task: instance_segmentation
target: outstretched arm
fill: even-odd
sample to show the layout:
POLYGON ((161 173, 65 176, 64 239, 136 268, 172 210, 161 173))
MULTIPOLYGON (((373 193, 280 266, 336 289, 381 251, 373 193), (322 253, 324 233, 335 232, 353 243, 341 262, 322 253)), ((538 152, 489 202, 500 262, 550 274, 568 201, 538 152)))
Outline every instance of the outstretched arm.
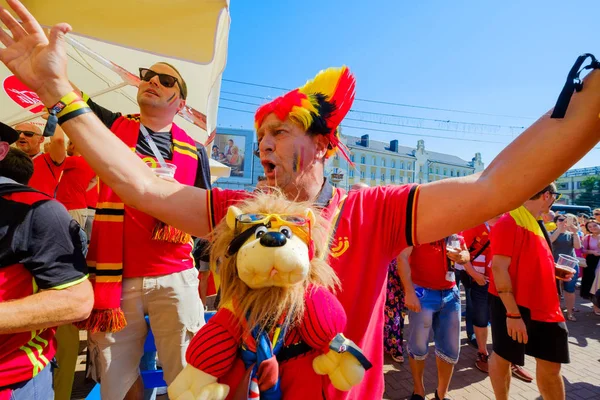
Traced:
POLYGON ((427 243, 474 226, 502 213, 516 208, 557 178, 594 147, 600 139, 600 71, 594 69, 584 80, 583 91, 574 93, 564 119, 550 119, 550 112, 543 116, 502 151, 482 173, 464 177, 433 182, 421 186, 418 202, 416 234, 418 243, 427 243), (552 159, 551 163, 539 162, 539 154, 544 154, 544 159, 552 159), (441 221, 438 215, 449 215, 441 221))
MULTIPOLYGON (((198 237, 205 236, 208 231, 208 221, 206 209, 206 191, 157 178, 150 169, 104 126, 100 120, 90 112, 74 118, 62 124, 62 128, 101 179, 111 187, 121 198, 124 202, 165 222, 198 237)), ((43 103, 48 107, 53 106, 64 96, 74 90, 67 78, 64 35, 72 29, 68 24, 59 24, 53 27, 48 38, 45 34, 39 24, 18 0, 6 0, 21 20, 21 24, 5 9, 0 6, 0 18, 11 32, 12 36, 0 28, 0 41, 7 47, 0 50, 0 60, 25 84, 38 94, 43 103)))
POLYGON ((64 133, 60 127, 57 127, 54 136, 51 137, 50 142, 50 148, 49 152, 52 160, 55 164, 59 165, 63 163, 66 157, 66 149, 65 144, 64 133))

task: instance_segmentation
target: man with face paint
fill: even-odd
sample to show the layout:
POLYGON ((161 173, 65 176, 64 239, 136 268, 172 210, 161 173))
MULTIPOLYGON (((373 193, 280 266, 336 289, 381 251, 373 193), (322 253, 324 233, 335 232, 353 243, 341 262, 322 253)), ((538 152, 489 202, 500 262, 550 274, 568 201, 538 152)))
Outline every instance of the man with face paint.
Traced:
MULTIPOLYGON (((593 70, 582 82, 582 89, 567 91, 572 97, 564 115, 555 118, 545 115, 517 138, 482 173, 419 185, 377 187, 347 192, 334 188, 324 177, 325 159, 341 149, 338 127, 354 99, 354 79, 346 67, 327 70, 305 85, 260 108, 255 117, 261 162, 269 185, 279 187, 288 198, 314 202, 323 208, 323 215, 332 221, 332 243, 329 261, 343 283, 339 298, 349 318, 345 334, 359 345, 373 364, 361 383, 348 392, 336 392, 326 380, 321 383, 329 399, 354 399, 381 398, 384 390, 383 367, 383 309, 386 275, 389 262, 408 246, 434 241, 477 225, 494 216, 518 206, 565 171, 600 141, 600 71, 593 70), (531 159, 542 152, 554 160, 549 164, 534 163, 531 159), (449 216, 440 221, 439 215, 449 216)), ((0 50, 0 59, 23 82, 36 91, 47 108, 68 103, 73 111, 64 114, 61 125, 100 178, 110 186, 123 202, 197 237, 204 237, 223 216, 228 206, 248 196, 242 192, 215 189, 208 191, 157 178, 131 150, 109 132, 73 93, 73 88, 67 78, 64 36, 71 28, 66 24, 55 25, 47 37, 33 16, 16 0, 6 0, 21 20, 22 25, 6 11, 0 12, 0 18, 12 34, 0 31, 0 40, 7 48, 0 50)), ((281 381, 302 375, 304 368, 312 368, 310 357, 299 356, 282 363, 281 381)))
MULTIPOLYGON (((169 384, 183 367, 185 351, 191 337, 204 323, 203 312, 204 308, 198 294, 198 274, 191 255, 193 244, 190 236, 157 220, 151 216, 122 204, 110 187, 101 182, 99 198, 92 232, 88 262, 96 272, 95 290, 96 300, 95 309, 87 323, 80 326, 89 330, 91 347, 99 355, 93 366, 102 382, 102 396, 108 398, 138 398, 144 390, 137 366, 143 351, 142 345, 147 329, 143 314, 148 314, 151 322, 160 321, 161 326, 152 325, 166 380, 169 384), (123 290, 119 292, 109 280, 114 279, 115 264, 122 264, 123 290), (121 319, 122 323, 111 326, 105 323, 107 311, 121 319)), ((184 107, 187 95, 187 85, 177 69, 168 63, 160 62, 148 68, 140 68, 140 82, 137 98, 141 113, 134 115, 124 115, 107 110, 83 94, 83 98, 98 118, 145 162, 153 167, 158 166, 158 154, 169 163, 176 164, 175 179, 180 183, 206 189, 210 187, 208 156, 203 146, 198 144, 173 122, 175 115, 184 107)))

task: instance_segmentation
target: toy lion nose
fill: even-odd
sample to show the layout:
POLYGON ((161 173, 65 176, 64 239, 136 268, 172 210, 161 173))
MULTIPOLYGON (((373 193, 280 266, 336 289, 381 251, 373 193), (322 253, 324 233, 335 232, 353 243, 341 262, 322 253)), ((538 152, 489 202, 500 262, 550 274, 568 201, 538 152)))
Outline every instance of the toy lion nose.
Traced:
POLYGON ((266 247, 281 247, 285 245, 287 240, 284 234, 280 232, 266 232, 260 239, 260 244, 266 247))

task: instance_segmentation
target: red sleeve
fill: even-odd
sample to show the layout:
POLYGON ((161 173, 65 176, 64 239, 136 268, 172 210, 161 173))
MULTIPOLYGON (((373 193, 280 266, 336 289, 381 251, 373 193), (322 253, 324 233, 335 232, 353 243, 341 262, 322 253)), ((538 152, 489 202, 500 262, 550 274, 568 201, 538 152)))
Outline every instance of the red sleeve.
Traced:
POLYGON ((320 288, 309 289, 305 300, 306 306, 303 320, 299 329, 301 337, 310 347, 326 352, 331 341, 338 333, 342 333, 346 325, 346 314, 339 300, 330 292, 324 288, 320 288))
POLYGON ((490 236, 492 257, 494 255, 501 255, 511 257, 513 256, 514 244, 516 239, 517 227, 516 223, 512 216, 508 213, 507 213, 497 221, 497 223, 492 227, 490 236))
POLYGON ((207 202, 210 230, 212 231, 217 224, 225 217, 229 206, 233 205, 238 202, 246 199, 251 196, 251 193, 239 190, 225 190, 218 188, 207 190, 207 202))
POLYGON ((241 326, 231 319, 233 316, 229 310, 225 309, 220 309, 200 330, 192 339, 186 353, 186 361, 196 368, 202 371, 218 378, 226 374, 233 365, 239 349, 241 334, 241 326))
POLYGON ((362 197, 360 206, 363 217, 363 227, 371 226, 375 230, 372 236, 364 235, 368 237, 378 237, 381 242, 382 249, 390 260, 398 256, 406 247, 416 245, 416 218, 419 189, 418 185, 389 185, 360 190, 355 194, 362 197))

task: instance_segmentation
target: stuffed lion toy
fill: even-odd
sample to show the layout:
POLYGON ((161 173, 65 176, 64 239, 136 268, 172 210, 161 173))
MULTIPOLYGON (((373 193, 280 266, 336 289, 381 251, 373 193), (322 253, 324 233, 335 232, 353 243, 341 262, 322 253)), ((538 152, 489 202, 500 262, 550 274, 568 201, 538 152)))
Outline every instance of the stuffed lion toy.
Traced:
POLYGON ((356 345, 342 335, 346 322, 346 316, 343 308, 333 293, 339 286, 338 278, 332 268, 326 263, 328 227, 326 222, 310 204, 288 201, 278 192, 256 194, 239 207, 230 206, 226 217, 214 230, 211 250, 211 261, 220 261, 219 270, 221 281, 221 307, 193 338, 187 351, 186 358, 188 364, 168 388, 169 398, 173 400, 252 399, 302 399, 322 397, 323 386, 331 383, 336 389, 345 391, 362 381, 365 370, 372 366, 356 345))

